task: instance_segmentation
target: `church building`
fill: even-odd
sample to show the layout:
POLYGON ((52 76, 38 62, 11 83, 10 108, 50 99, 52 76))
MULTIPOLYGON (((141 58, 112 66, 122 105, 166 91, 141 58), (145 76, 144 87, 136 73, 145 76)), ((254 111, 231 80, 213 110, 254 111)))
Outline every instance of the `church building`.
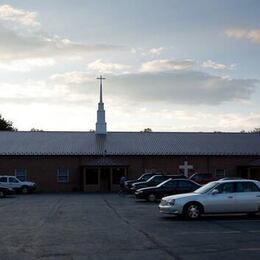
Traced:
POLYGON ((53 192, 76 191, 94 192, 98 191, 105 192, 119 190, 119 178, 124 175, 131 179, 137 177, 146 171, 155 171, 166 174, 175 174, 182 173, 188 176, 195 172, 202 173, 211 173, 217 177, 234 176, 239 176, 247 178, 260 179, 260 134, 254 133, 230 133, 180 132, 108 132, 105 117, 102 88, 102 76, 100 76, 100 98, 98 106, 96 132, 61 132, 41 131, 37 132, 27 131, 18 131, 14 132, 0 131, 0 175, 15 175, 22 180, 30 180, 36 182, 39 191, 53 192))

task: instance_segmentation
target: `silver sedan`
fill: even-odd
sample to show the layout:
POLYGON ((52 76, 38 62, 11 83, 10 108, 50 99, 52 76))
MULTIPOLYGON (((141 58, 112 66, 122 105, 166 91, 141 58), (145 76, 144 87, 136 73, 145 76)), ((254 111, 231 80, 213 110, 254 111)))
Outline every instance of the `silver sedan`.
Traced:
POLYGON ((192 193, 183 194, 170 196, 162 198, 159 208, 161 213, 169 214, 182 215, 190 219, 195 219, 199 218, 201 214, 235 213, 248 213, 253 214, 260 211, 260 182, 253 180, 244 180, 226 180, 211 182, 192 193))

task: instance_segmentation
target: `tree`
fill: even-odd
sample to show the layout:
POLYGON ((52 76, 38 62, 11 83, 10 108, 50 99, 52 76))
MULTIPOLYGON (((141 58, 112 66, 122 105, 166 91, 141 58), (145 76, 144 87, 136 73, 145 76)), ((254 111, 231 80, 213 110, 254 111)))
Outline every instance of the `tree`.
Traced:
POLYGON ((35 132, 42 132, 44 130, 41 129, 33 128, 32 127, 30 131, 35 132))
POLYGON ((140 132, 152 132, 152 129, 150 128, 146 128, 142 131, 140 132))
POLYGON ((249 132, 252 133, 260 133, 260 128, 256 128, 251 131, 249 132))
POLYGON ((13 127, 13 122, 9 121, 2 117, 1 113, 0 116, 0 131, 17 131, 17 129, 13 127))
POLYGON ((250 133, 248 134, 253 133, 260 133, 260 128, 254 128, 254 129, 249 131, 241 130, 240 133, 250 133))

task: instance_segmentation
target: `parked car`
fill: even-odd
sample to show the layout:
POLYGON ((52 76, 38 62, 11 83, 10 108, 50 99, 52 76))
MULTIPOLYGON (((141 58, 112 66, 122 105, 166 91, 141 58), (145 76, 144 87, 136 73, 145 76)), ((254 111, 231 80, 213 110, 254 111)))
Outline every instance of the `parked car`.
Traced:
POLYGON ((139 199, 144 199, 152 202, 156 200, 161 199, 162 197, 171 195, 176 194, 191 192, 198 189, 198 188, 202 186, 190 180, 186 179, 170 179, 161 183, 154 187, 149 187, 138 189, 135 193, 136 198, 139 199))
POLYGON ((156 186, 166 180, 170 179, 170 178, 174 179, 179 178, 185 178, 185 176, 181 175, 155 175, 151 177, 151 178, 144 182, 138 182, 133 184, 131 190, 133 193, 137 190, 142 188, 156 186))
POLYGON ((239 177, 223 177, 225 178, 218 179, 222 181, 225 180, 238 180, 236 179, 240 180, 245 178, 239 177))
POLYGON ((192 193, 190 193, 175 195, 162 198, 159 208, 161 213, 180 215, 182 215, 189 219, 198 219, 202 214, 215 213, 255 213, 260 211, 260 182, 253 180, 225 180, 223 181, 217 181, 206 184, 192 193))
POLYGON ((0 198, 2 198, 8 195, 14 195, 15 193, 15 192, 12 188, 8 188, 4 186, 0 185, 0 198))
POLYGON ((30 193, 35 191, 36 189, 36 184, 33 182, 25 181, 21 181, 17 178, 14 176, 0 176, 0 185, 5 187, 14 189, 16 192, 20 192, 24 194, 30 193))
POLYGON ((159 173, 144 173, 146 174, 142 174, 138 179, 125 181, 125 191, 130 191, 132 187, 133 184, 137 182, 147 181, 148 179, 157 174, 159 173))
POLYGON ((216 181, 216 178, 212 175, 214 174, 208 173, 196 173, 192 175, 191 175, 189 179, 196 182, 196 183, 203 184, 201 185, 206 184, 210 182, 215 181, 216 181))

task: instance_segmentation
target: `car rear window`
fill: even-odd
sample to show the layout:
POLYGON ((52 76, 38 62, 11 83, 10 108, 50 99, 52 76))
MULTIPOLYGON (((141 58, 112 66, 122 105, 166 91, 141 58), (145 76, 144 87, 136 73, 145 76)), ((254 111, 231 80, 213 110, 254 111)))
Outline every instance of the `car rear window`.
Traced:
POLYGON ((178 183, 178 187, 181 188, 189 188, 193 185, 188 181, 186 181, 182 180, 184 181, 179 181, 178 183))
POLYGON ((238 182, 236 185, 236 192, 259 192, 260 190, 260 189, 255 183, 251 182, 238 182))
POLYGON ((1 177, 0 180, 0 182, 7 182, 7 177, 1 177))

